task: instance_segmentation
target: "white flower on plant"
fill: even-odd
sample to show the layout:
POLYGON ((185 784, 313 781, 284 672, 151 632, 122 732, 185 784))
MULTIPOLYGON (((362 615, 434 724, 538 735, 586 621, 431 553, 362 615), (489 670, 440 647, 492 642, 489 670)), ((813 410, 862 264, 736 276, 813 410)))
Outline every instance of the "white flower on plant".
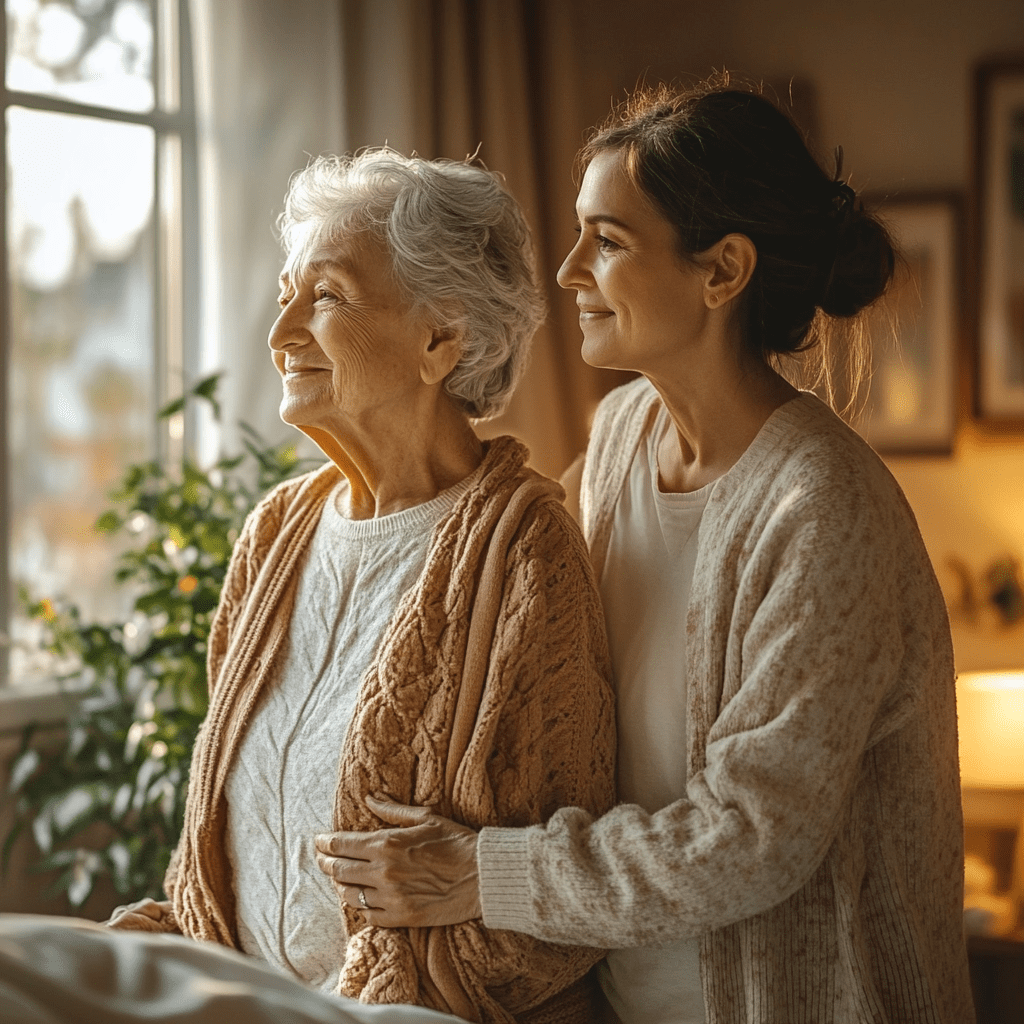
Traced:
POLYGON ((127 876, 130 865, 130 853, 127 847, 122 841, 118 840, 108 846, 106 850, 107 855, 111 862, 114 871, 115 881, 120 885, 125 885, 127 881, 127 876))
POLYGON ((12 765, 8 789, 12 792, 20 788, 39 765, 41 758, 36 749, 28 749, 21 754, 12 765))
POLYGON ((136 787, 132 806, 134 810, 141 810, 147 798, 147 790, 154 776, 162 767, 161 762, 150 758, 145 761, 140 768, 136 780, 136 787))
POLYGON ((37 846, 44 854, 48 854, 52 847, 52 825, 49 808, 44 806, 32 821, 32 831, 37 846))
POLYGON ((52 819, 55 826, 62 832, 67 831, 74 821, 88 811, 93 805, 95 798, 95 794, 86 788, 76 788, 71 790, 55 802, 52 809, 52 819))
POLYGON ((132 793, 132 785, 126 782, 119 787, 112 803, 111 813, 114 820, 118 820, 124 816, 128 809, 132 793))
POLYGON ((150 517, 145 513, 140 511, 133 515, 127 522, 127 529, 133 533, 141 533, 147 526, 151 525, 152 521, 150 517))
MULTIPOLYGON (((145 722, 135 721, 129 728, 126 738, 124 757, 127 762, 133 761, 143 738, 156 732, 158 727, 155 721, 150 720, 145 722)), ((140 774, 146 768, 143 764, 140 774)))
POLYGON ((94 876, 100 869, 102 865, 100 854, 90 851, 79 850, 72 872, 72 881, 68 888, 68 897, 73 906, 81 906, 92 890, 94 876))

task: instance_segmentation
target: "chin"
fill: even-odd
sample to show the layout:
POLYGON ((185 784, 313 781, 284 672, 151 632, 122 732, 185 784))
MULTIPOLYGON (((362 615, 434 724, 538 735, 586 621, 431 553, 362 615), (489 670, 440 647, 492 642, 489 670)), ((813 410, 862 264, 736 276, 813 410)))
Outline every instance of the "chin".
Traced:
POLYGON ((322 411, 324 403, 311 398, 301 397, 286 392, 283 396, 279 408, 279 416, 283 422, 297 428, 315 426, 322 416, 317 413, 322 411))
POLYGON ((627 369, 617 357, 612 346, 589 341, 585 336, 581 349, 581 357, 585 363, 595 368, 612 369, 627 369))

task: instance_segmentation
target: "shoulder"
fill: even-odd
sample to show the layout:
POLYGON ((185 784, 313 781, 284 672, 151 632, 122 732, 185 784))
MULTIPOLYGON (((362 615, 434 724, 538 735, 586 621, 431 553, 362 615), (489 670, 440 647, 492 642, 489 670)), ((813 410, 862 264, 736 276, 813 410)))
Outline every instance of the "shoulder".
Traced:
POLYGON ((718 498, 749 506, 763 502, 771 510, 795 515, 803 511, 829 509, 835 515, 894 517, 913 523, 913 515, 897 481, 875 451, 830 408, 811 394, 804 394, 776 411, 738 465, 720 481, 718 498))
POLYGON ((847 592, 859 587, 876 594, 917 591, 935 596, 938 590, 932 565, 913 512, 895 478, 872 448, 824 404, 807 394, 780 409, 742 459, 716 486, 705 513, 707 525, 700 544, 711 564, 745 575, 760 585, 776 579, 790 579, 806 595, 818 581, 847 592))
POLYGON ((580 492, 581 519, 586 537, 594 549, 596 561, 600 562, 603 545, 596 539, 606 533, 615 499, 626 476, 645 428, 660 405, 658 393, 646 378, 641 377, 610 392, 601 402, 595 414, 582 472, 580 492))
POLYGON ((540 496, 530 504, 521 518, 507 551, 505 562, 506 589, 527 600, 543 597, 545 602, 581 602, 585 593, 596 592, 596 585, 588 549, 579 526, 561 501, 562 489, 553 481, 537 478, 549 487, 537 492, 540 496))
POLYGON ((247 516, 237 543, 260 549, 272 542, 290 516, 308 507, 311 502, 322 500, 341 476, 333 463, 327 463, 321 467, 279 483, 260 499, 247 516))

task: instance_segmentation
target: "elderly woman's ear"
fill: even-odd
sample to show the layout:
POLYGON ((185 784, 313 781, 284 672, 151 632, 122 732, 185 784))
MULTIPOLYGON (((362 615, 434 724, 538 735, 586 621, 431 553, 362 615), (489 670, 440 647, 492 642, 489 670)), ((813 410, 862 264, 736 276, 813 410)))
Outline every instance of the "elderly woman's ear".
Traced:
POLYGON ((426 385, 440 384, 456 367, 462 355, 464 330, 461 326, 448 324, 433 330, 427 343, 421 353, 420 364, 420 377, 426 385))

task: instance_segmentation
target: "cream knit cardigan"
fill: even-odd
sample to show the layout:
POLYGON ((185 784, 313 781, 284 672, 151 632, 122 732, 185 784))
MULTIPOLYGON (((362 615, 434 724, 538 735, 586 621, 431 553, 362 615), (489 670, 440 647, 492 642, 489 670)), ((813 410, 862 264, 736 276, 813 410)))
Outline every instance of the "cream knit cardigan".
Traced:
MULTIPOLYGON (((545 820, 559 807, 574 803, 600 814, 614 799, 614 710, 603 618, 585 542, 560 502, 561 488, 524 467, 526 448, 508 436, 489 441, 479 481, 436 528, 421 577, 403 597, 363 681, 348 736, 339 738, 340 766, 329 763, 311 785, 336 784, 335 830, 372 830, 385 826, 363 803, 367 794, 428 806, 474 827, 491 824, 524 825, 545 820), (514 537, 503 540, 494 572, 482 564, 512 493, 527 479, 542 497, 530 504, 514 537), (499 580, 495 625, 487 637, 471 639, 468 620, 475 593, 488 572, 499 580), (461 737, 456 712, 468 652, 482 659, 484 687, 461 737)), ((277 487, 251 514, 235 547, 210 637, 211 704, 194 751, 183 835, 164 884, 172 903, 159 927, 237 948, 234 896, 225 842, 225 779, 290 624, 302 557, 339 471, 331 465, 277 487)), ((591 1015, 585 973, 603 952, 487 930, 480 921, 433 929, 384 929, 367 926, 358 911, 342 908, 351 938, 346 952, 339 949, 340 993, 372 1003, 415 1003, 481 1022, 586 1022, 591 1015)))
MULTIPOLYGON (((885 466, 862 440, 811 394, 804 394, 778 409, 733 469, 717 482, 704 513, 685 635, 689 673, 687 797, 654 814, 623 804, 599 820, 581 809, 564 809, 543 826, 519 830, 484 828, 478 854, 485 923, 556 941, 632 947, 699 935, 704 996, 709 1024, 963 1024, 974 1019, 962 929, 963 856, 953 658, 944 603, 911 510, 885 466)), ((582 491, 583 528, 600 574, 617 498, 641 438, 661 399, 642 378, 610 394, 599 408, 587 454, 582 491)))

